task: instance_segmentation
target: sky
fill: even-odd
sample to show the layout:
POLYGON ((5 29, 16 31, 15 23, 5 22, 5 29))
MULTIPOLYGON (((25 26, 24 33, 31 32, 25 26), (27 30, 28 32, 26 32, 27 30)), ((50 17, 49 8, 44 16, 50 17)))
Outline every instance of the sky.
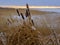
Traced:
MULTIPOLYGON (((0 0, 0 5, 14 5, 21 6, 25 6, 26 4, 27 3, 32 6, 60 6, 60 0, 0 0)), ((49 11, 60 12, 60 9, 39 9, 45 11, 49 11)))
POLYGON ((31 5, 38 6, 36 5, 41 6, 60 6, 60 0, 0 0, 0 5, 25 5, 27 2, 30 6, 31 5))

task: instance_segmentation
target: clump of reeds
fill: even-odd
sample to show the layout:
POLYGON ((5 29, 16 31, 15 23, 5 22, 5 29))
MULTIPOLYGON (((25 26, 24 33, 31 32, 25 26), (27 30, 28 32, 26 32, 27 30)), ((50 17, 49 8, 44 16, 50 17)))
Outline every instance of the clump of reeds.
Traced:
POLYGON ((8 45, 39 45, 43 43, 40 42, 40 38, 39 35, 38 30, 33 30, 30 28, 26 26, 25 27, 21 27, 18 31, 17 29, 17 32, 15 32, 9 37, 8 38, 8 45))

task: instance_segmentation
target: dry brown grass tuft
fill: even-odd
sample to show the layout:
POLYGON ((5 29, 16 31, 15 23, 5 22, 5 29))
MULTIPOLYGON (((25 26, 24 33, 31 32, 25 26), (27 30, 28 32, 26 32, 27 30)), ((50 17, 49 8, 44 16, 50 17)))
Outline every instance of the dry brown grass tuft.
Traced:
POLYGON ((15 32, 14 31, 12 35, 8 37, 8 41, 7 44, 10 45, 39 45, 43 43, 41 42, 40 41, 40 36, 39 38, 40 33, 39 35, 38 30, 32 30, 30 27, 26 26, 24 27, 20 27, 20 29, 15 32))

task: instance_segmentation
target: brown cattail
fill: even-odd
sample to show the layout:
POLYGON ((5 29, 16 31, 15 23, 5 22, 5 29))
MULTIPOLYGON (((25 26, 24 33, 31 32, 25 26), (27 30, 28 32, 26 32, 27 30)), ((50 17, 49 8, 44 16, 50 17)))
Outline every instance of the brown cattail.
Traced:
POLYGON ((26 10, 26 17, 30 16, 30 12, 28 4, 26 4, 27 9, 26 10))
POLYGON ((24 20, 24 17, 22 13, 21 14, 21 15, 24 20))
POLYGON ((34 25, 34 24, 33 20, 31 20, 33 25, 34 25))
POLYGON ((16 10, 18 14, 19 17, 20 15, 18 9, 16 9, 16 10))

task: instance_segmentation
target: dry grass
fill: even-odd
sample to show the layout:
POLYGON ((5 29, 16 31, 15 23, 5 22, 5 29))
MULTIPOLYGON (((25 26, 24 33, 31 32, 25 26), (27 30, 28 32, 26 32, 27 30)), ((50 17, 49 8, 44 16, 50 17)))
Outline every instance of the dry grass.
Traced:
MULTIPOLYGON (((19 29, 16 30, 16 31, 13 31, 10 33, 9 32, 5 34, 8 34, 8 35, 6 35, 6 37, 5 38, 7 38, 7 40, 6 39, 7 42, 6 45, 44 45, 45 44, 45 45, 50 45, 50 43, 51 43, 51 45, 55 45, 54 43, 56 43, 56 42, 54 42, 55 39, 54 37, 52 39, 51 36, 53 36, 53 35, 51 35, 48 37, 48 36, 47 37, 42 37, 42 35, 41 35, 40 30, 37 29, 36 30, 32 30, 31 27, 26 25, 25 26, 18 27, 19 29), (51 42, 49 43, 49 42, 51 42), (9 34, 8 34, 9 33, 9 34), (46 39, 45 38, 46 38, 46 39)), ((0 41, 0 45, 3 45, 3 42, 0 41)))
MULTIPOLYGON (((55 45, 54 43, 56 43, 56 41, 54 42, 55 39, 55 37, 52 38, 52 36, 54 36, 54 35, 52 35, 50 36, 51 32, 50 32, 51 31, 47 26, 44 27, 44 26, 38 29, 35 30, 31 29, 31 27, 29 25, 17 26, 17 27, 14 27, 12 26, 12 27, 8 27, 7 23, 6 25, 4 25, 5 24, 6 20, 4 18, 0 18, 0 21, 2 21, 4 24, 3 24, 0 22, 2 25, 4 25, 4 27, 3 26, 0 26, 0 31, 4 31, 5 30, 5 33, 6 33, 6 37, 3 37, 6 38, 6 41, 7 42, 6 45, 44 45, 45 44, 45 45, 55 45), (52 42, 53 44, 48 44, 49 42, 52 42), (1 19, 3 19, 1 20, 1 19), (12 28, 10 29, 10 28, 12 28), (2 20, 3 20, 3 21, 2 20), (3 29, 3 30, 2 30, 3 29), (6 29, 6 30, 5 29, 6 29)), ((8 17, 9 15, 17 15, 16 10, 15 9, 10 10, 10 9, 0 9, 0 16, 4 15, 3 16, 6 15, 8 17), (8 16, 7 15, 8 15, 8 16)), ((49 12, 42 12, 42 11, 41 12, 40 11, 36 11, 36 10, 30 10, 32 15, 33 14, 34 15, 35 14, 36 15, 36 14, 39 15, 42 14, 43 15, 43 14, 50 14, 51 12, 50 13, 49 12)), ((25 13, 25 11, 24 11, 25 9, 21 9, 19 11, 25 13)), ((0 45, 3 45, 3 42, 1 41, 1 38, 0 38, 0 45)), ((60 35, 60 32, 58 31, 60 35)), ((37 26, 36 26, 37 27, 37 26)), ((57 29, 56 29, 57 30, 57 29)))
POLYGON ((12 33, 11 36, 9 33, 9 36, 7 36, 8 41, 7 39, 7 45, 38 45, 43 44, 39 36, 40 34, 38 30, 33 30, 28 26, 23 26, 21 27, 17 30, 17 31, 12 33))

